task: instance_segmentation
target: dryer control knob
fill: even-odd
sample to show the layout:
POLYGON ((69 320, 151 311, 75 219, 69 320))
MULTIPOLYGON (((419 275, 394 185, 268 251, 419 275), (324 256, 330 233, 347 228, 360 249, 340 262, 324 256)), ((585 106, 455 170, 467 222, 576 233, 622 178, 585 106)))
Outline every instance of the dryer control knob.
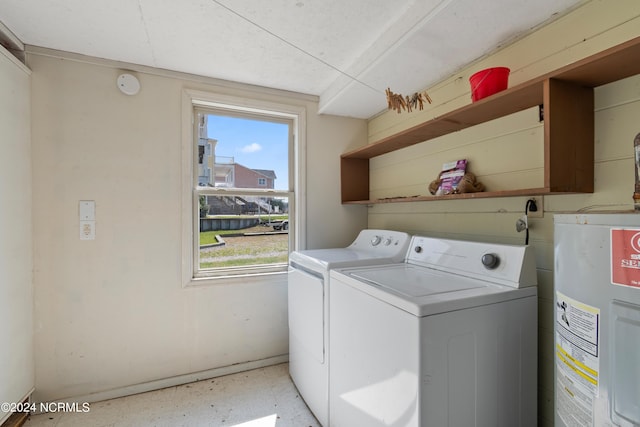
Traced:
POLYGON ((387 246, 391 245, 392 241, 392 239, 391 238, 387 238, 386 240, 385 238, 384 245, 387 246))
POLYGON ((371 244, 372 246, 376 246, 381 242, 382 238, 379 236, 374 236, 371 240, 371 244))
POLYGON ((414 249, 415 252, 417 253, 421 253, 422 251, 422 247, 420 246, 416 246, 414 249))
POLYGON ((500 260, 497 254, 492 253, 488 253, 483 255, 481 260, 483 265, 488 269, 494 269, 499 265, 500 261, 500 260))

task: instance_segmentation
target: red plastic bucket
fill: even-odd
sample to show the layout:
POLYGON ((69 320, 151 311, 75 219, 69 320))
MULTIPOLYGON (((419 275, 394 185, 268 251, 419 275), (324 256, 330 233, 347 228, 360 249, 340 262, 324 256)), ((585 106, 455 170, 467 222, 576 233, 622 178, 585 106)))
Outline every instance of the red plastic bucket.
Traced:
POLYGON ((469 79, 471 87, 471 93, 472 101, 474 102, 501 91, 507 89, 510 69, 506 67, 495 67, 479 71, 472 75, 469 79))

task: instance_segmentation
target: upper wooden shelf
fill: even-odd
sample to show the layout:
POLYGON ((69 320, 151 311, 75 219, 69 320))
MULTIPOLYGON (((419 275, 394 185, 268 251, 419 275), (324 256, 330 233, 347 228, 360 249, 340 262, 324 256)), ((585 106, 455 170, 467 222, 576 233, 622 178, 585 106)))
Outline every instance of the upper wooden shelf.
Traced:
POLYGON ((341 155, 341 194, 343 203, 354 204, 390 203, 416 201, 444 200, 570 193, 590 193, 594 191, 594 92, 593 88, 625 78, 640 74, 640 36, 626 42, 516 86, 417 125, 376 142, 341 155), (522 189, 442 196, 411 196, 369 200, 369 162, 371 158, 518 112, 539 105, 544 105, 544 185, 539 188, 522 189))
POLYGON ((349 158, 368 159, 451 133, 517 112, 543 103, 543 81, 535 81, 516 86, 476 102, 407 129, 373 143, 352 151, 343 154, 342 158, 349 158))
POLYGON ((543 104, 543 90, 545 80, 553 79, 567 81, 586 87, 596 87, 638 74, 640 74, 640 36, 626 42, 516 86, 417 125, 373 143, 343 154, 341 158, 368 159, 457 131, 514 113, 532 107, 543 104))

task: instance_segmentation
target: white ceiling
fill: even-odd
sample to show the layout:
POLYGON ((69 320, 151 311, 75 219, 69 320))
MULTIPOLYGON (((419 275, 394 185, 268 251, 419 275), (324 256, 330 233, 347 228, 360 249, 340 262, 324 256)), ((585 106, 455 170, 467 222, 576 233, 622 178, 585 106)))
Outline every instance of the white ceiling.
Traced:
POLYGON ((396 93, 410 94, 422 90, 447 77, 465 65, 564 13, 586 0, 233 0, 0 0, 0 21, 25 44, 50 48, 97 57, 319 96, 321 113, 368 118, 387 108, 385 90, 388 86, 396 93))

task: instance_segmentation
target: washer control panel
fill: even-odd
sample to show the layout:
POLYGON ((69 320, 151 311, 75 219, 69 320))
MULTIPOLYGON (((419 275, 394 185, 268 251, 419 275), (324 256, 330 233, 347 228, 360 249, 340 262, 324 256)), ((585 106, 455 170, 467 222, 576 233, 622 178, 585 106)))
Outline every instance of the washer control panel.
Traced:
POLYGON ((485 268, 490 269, 494 269, 498 267, 500 263, 500 258, 497 254, 493 253, 485 253, 487 254, 482 255, 481 261, 485 268))
POLYGON ((413 236, 407 255, 407 262, 450 273, 516 287, 532 286, 537 284, 537 278, 533 248, 525 246, 487 243, 413 236))

